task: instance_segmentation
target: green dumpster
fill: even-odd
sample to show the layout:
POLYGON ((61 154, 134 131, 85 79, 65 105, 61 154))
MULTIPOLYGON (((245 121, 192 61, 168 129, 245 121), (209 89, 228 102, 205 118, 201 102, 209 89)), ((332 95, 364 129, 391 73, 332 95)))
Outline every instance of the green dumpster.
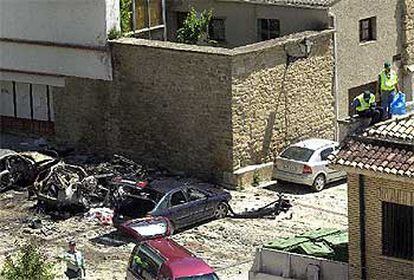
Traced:
POLYGON ((331 259, 335 254, 334 250, 328 246, 325 242, 321 241, 308 241, 298 245, 298 246, 291 251, 291 252, 295 253, 308 255, 318 257, 329 259, 331 259))
POLYGON ((285 251, 289 251, 294 248, 298 246, 300 243, 307 242, 307 239, 302 237, 290 237, 288 238, 278 238, 269 242, 265 243, 263 247, 267 248, 280 250, 285 251))
POLYGON ((335 251, 334 260, 344 262, 348 262, 348 232, 346 231, 341 231, 339 232, 331 235, 325 236, 321 239, 324 241, 335 251))

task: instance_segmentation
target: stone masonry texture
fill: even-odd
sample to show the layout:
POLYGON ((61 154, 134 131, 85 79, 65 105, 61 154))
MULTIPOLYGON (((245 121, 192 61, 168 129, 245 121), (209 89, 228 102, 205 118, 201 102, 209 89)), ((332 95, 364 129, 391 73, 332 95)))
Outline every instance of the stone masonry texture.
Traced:
POLYGON ((114 80, 110 82, 73 78, 67 79, 65 88, 55 93, 56 141, 107 153, 120 153, 153 165, 201 177, 221 180, 236 169, 250 164, 270 161, 290 142, 310 137, 333 138, 335 121, 332 88, 333 66, 331 32, 306 32, 301 34, 234 49, 226 49, 133 39, 122 39, 111 43, 114 72, 114 80), (309 58, 299 60, 286 67, 286 50, 297 55, 298 44, 307 35, 315 45, 309 58))
MULTIPOLYGON (((367 279, 394 279, 399 280, 414 279, 414 262, 387 257, 382 255, 382 201, 414 206, 414 184, 408 181, 402 182, 371 176, 364 176, 365 184, 364 192, 365 196, 366 244, 366 257, 367 279)), ((348 199, 349 241, 349 279, 356 280, 361 278, 360 240, 359 197, 359 175, 351 173, 348 177, 348 199)))
POLYGON ((403 19, 403 31, 404 43, 403 62, 407 65, 414 64, 414 1, 412 0, 403 0, 405 1, 403 19))
POLYGON ((334 109, 334 97, 332 93, 333 59, 330 36, 325 35, 314 42, 313 51, 309 59, 302 59, 290 64, 286 65, 285 49, 291 52, 295 50, 294 45, 274 46, 259 52, 237 55, 233 61, 233 103, 232 108, 233 118, 234 167, 236 168, 259 163, 273 161, 281 149, 294 142, 312 137, 329 139, 333 140, 334 136, 335 116, 334 109))

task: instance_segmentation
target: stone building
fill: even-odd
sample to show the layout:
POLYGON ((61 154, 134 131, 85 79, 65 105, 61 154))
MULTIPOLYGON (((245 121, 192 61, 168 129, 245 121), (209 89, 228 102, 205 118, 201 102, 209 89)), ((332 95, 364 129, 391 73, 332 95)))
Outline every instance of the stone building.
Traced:
POLYGON ((355 113, 350 105, 354 97, 367 89, 376 92, 378 75, 382 69, 384 61, 393 62, 395 69, 400 69, 401 78, 400 82, 407 94, 408 100, 412 100, 413 82, 412 71, 414 67, 408 58, 412 48, 413 36, 413 14, 412 1, 406 0, 292 0, 214 0, 207 1, 201 0, 167 1, 167 22, 169 39, 174 40, 176 31, 185 16, 185 12, 192 6, 199 10, 214 9, 213 22, 210 27, 210 37, 222 46, 231 47, 238 46, 305 30, 320 30, 329 26, 335 29, 334 38, 334 54, 335 58, 334 91, 337 100, 336 107, 337 120, 341 120, 355 113))
POLYGON ((348 175, 349 265, 349 273, 350 279, 394 279, 399 280, 414 279, 414 118, 414 114, 381 123, 365 130, 362 134, 351 138, 344 142, 340 151, 331 160, 333 168, 346 171, 348 175))
POLYGON ((67 79, 65 88, 59 90, 54 99, 56 115, 55 127, 57 141, 109 152, 119 152, 156 165, 198 176, 231 182, 234 171, 248 165, 271 162, 282 148, 291 142, 310 137, 333 139, 335 132, 334 98, 332 94, 333 57, 332 30, 319 32, 306 32, 232 49, 185 45, 176 43, 127 38, 111 42, 114 72, 112 82, 73 78, 67 79), (304 57, 299 47, 306 39, 312 43, 311 52, 304 57), (288 56, 297 56, 297 61, 287 61, 288 56))

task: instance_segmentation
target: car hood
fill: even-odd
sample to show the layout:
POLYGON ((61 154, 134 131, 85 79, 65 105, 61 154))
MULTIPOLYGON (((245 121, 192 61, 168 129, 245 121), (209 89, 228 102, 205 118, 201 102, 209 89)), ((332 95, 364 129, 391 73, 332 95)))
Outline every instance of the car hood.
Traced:
POLYGON ((141 218, 128 221, 124 223, 119 226, 119 230, 131 237, 135 240, 139 242, 144 241, 170 236, 172 233, 172 227, 170 222, 167 218, 163 217, 144 217, 146 218, 141 218))

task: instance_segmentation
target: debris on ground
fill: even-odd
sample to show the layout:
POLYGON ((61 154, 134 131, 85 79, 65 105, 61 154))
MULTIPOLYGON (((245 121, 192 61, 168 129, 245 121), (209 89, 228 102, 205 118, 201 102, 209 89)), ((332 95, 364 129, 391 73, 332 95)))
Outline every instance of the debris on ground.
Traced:
POLYGON ((231 207, 229 209, 231 213, 230 217, 242 219, 243 218, 251 219, 262 218, 273 219, 281 213, 286 213, 292 206, 289 200, 284 198, 280 193, 277 200, 257 209, 247 210, 241 213, 235 213, 231 207))
POLYGON ((0 150, 0 192, 8 190, 12 188, 24 188, 32 185, 39 173, 53 166, 57 162, 54 158, 44 154, 36 152, 25 152, 19 153, 9 150, 0 150))
POLYGON ((94 221, 99 223, 103 225, 112 225, 112 220, 114 211, 111 209, 103 207, 104 208, 93 208, 88 211, 84 216, 87 221, 94 221))
POLYGON ((114 196, 117 186, 113 183, 125 180, 132 180, 136 182, 146 182, 147 176, 147 171, 143 166, 125 157, 118 155, 114 155, 109 161, 105 161, 94 163, 93 158, 87 157, 83 158, 91 163, 79 164, 68 164, 63 160, 58 158, 57 153, 50 152, 28 152, 18 153, 11 150, 0 150, 0 192, 19 187, 28 190, 29 196, 37 199, 39 208, 47 212, 53 211, 70 212, 86 211, 91 208, 113 206, 114 200, 114 196))

